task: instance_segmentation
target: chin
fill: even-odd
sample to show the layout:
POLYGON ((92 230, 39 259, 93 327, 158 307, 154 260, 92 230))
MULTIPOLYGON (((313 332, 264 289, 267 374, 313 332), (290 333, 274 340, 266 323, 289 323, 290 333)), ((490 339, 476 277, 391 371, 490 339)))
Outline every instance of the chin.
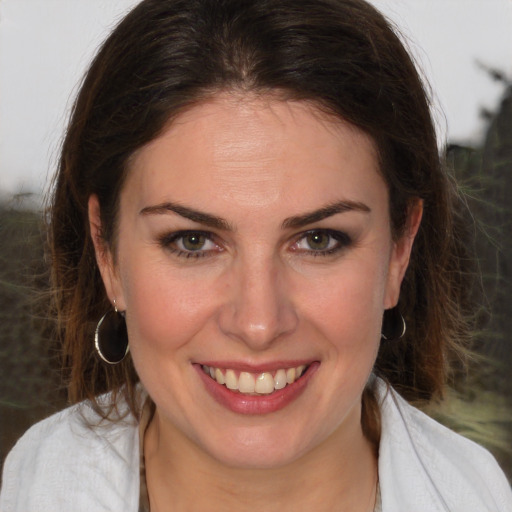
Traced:
POLYGON ((307 450, 304 444, 304 436, 291 435, 283 429, 276 433, 271 431, 275 429, 267 428, 251 428, 241 429, 226 436, 227 432, 214 443, 209 442, 209 446, 203 447, 210 453, 212 457, 224 466, 240 469, 252 470, 267 469, 275 469, 289 465, 301 457, 307 450), (297 443, 297 438, 302 441, 297 443))

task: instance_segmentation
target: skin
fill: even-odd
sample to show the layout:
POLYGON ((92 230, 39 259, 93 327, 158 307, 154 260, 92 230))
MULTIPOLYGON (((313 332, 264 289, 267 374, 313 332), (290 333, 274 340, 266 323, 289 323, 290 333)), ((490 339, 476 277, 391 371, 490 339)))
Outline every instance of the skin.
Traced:
POLYGON ((361 397, 377 355, 383 311, 396 305, 414 237, 421 218, 421 203, 412 206, 405 236, 393 242, 388 212, 388 190, 379 172, 373 141, 353 126, 322 114, 309 103, 224 93, 181 114, 162 134, 135 154, 121 194, 116 258, 102 242, 98 199, 93 195, 89 202, 89 218, 98 261, 108 295, 126 315, 131 354, 141 380, 156 405, 156 413, 146 433, 144 445, 151 510, 164 510, 170 502, 174 510, 204 510, 323 510, 371 511, 374 500, 377 461, 361 430, 361 397), (227 361, 262 365, 299 359, 320 363, 301 395, 281 410, 263 415, 238 414, 217 403, 207 391, 194 365, 207 361, 227 361), (183 256, 183 239, 173 240, 173 234, 183 229, 212 232, 212 241, 206 241, 199 258, 183 256), (213 228, 166 209, 152 207, 172 203, 222 218, 226 224, 213 228), (349 209, 298 227, 285 221, 342 201, 349 203, 349 209), (315 229, 324 243, 341 250, 325 255, 303 234, 315 229), (337 240, 325 229, 349 235, 337 240))

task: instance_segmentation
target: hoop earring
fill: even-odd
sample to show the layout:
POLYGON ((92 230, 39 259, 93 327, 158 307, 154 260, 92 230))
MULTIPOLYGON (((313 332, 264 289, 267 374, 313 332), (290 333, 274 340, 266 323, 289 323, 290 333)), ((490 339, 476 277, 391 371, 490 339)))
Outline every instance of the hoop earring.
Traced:
POLYGON ((383 320, 381 331, 381 336, 383 340, 390 341, 395 341, 403 337, 406 331, 406 323, 404 319, 397 306, 393 307, 395 308, 388 309, 384 311, 383 320))
POLYGON ((114 301, 114 309, 107 312, 99 321, 96 328, 94 339, 96 351, 101 359, 108 364, 113 365, 120 363, 129 352, 128 338, 126 324, 124 316, 124 312, 119 312, 114 301))

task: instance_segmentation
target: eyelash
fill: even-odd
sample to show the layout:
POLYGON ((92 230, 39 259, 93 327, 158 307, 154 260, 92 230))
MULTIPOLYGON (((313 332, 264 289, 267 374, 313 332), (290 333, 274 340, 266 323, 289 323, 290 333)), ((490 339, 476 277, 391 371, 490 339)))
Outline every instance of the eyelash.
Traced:
MULTIPOLYGON (((200 258, 212 256, 212 254, 224 251, 214 240, 214 236, 211 232, 191 230, 185 230, 172 233, 161 236, 158 240, 160 246, 166 249, 177 257, 189 259, 192 258, 200 258), (192 235, 199 237, 204 237, 205 241, 215 243, 216 249, 205 250, 199 249, 195 251, 181 249, 175 246, 178 241, 192 235)), ((313 257, 333 255, 348 247, 352 244, 352 240, 350 236, 344 232, 328 229, 314 229, 298 234, 292 247, 292 251, 313 256, 313 257), (327 235, 330 239, 328 245, 330 245, 332 240, 336 241, 335 246, 328 249, 322 249, 318 250, 312 249, 301 249, 297 247, 300 242, 305 240, 309 236, 316 235, 327 235)))

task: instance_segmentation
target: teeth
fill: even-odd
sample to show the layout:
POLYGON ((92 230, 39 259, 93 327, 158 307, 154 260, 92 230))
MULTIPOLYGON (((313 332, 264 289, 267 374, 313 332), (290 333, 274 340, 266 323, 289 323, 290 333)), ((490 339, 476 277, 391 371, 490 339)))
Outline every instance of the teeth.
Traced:
POLYGON ((286 372, 286 379, 288 384, 290 384, 294 382, 296 377, 296 369, 294 368, 289 368, 286 372))
POLYGON ((277 390, 282 389, 288 385, 293 383, 303 375, 307 365, 301 365, 295 368, 279 369, 273 374, 270 372, 264 372, 257 374, 243 371, 238 374, 232 369, 222 369, 203 365, 202 368, 204 372, 221 385, 225 385, 228 389, 242 393, 249 394, 270 394, 277 390))
POLYGON ((224 384, 225 382, 224 377, 220 369, 216 368, 218 369, 215 369, 215 380, 220 384, 224 384))
MULTIPOLYGON (((243 393, 254 393, 256 384, 255 379, 253 375, 247 372, 241 372, 240 375, 238 385, 238 390, 243 393)), ((217 382, 220 383, 218 379, 217 382)))
POLYGON ((274 379, 270 373, 265 372, 259 375, 256 380, 255 391, 259 394, 269 394, 273 392, 275 386, 274 379))
POLYGON ((238 380, 234 371, 232 370, 227 370, 225 376, 225 384, 228 389, 237 390, 238 390, 238 380))
POLYGON ((274 377, 275 385, 275 389, 283 389, 287 384, 286 371, 283 369, 279 369, 274 377))

